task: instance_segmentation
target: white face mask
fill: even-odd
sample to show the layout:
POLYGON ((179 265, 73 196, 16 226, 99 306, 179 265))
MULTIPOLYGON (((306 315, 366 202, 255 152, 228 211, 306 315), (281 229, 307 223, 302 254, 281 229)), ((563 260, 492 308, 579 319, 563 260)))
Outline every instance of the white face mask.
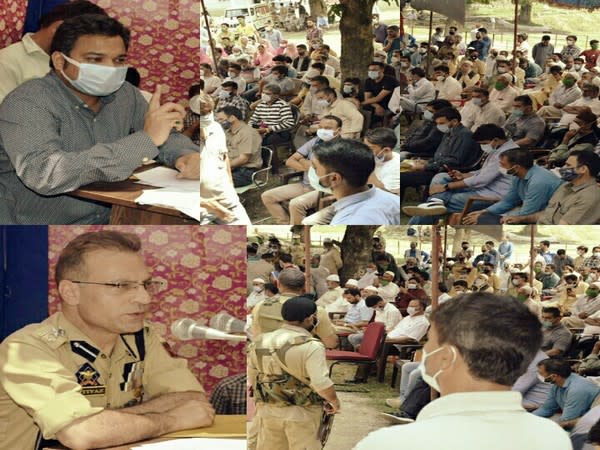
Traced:
POLYGON ((201 115, 199 120, 200 128, 205 128, 209 126, 214 120, 214 117, 212 112, 206 115, 201 115))
POLYGON ((409 284, 407 284, 407 289, 417 289, 417 284, 411 283, 409 284))
POLYGON ((480 279, 476 279, 474 282, 474 284, 476 287, 480 287, 484 285, 485 284, 484 280, 480 279))
POLYGON ((443 82, 445 79, 445 77, 443 76, 437 76, 436 79, 438 82, 443 82))
POLYGON ((437 127, 439 131, 445 134, 449 132, 450 131, 450 127, 446 124, 438 124, 437 127))
POLYGON ((427 53, 427 49, 423 48, 419 48, 418 52, 421 54, 425 54, 427 53))
POLYGON ((503 167, 499 167, 499 171, 501 174, 506 176, 507 175, 511 175, 509 174, 508 174, 508 170, 510 170, 503 167))
POLYGON ((574 66, 573 66, 575 70, 580 70, 582 66, 581 64, 574 64, 574 66))
POLYGON ((498 67, 497 71, 499 72, 497 73, 506 73, 507 71, 507 69, 503 67, 498 67))
POLYGON ((600 258, 600 252, 595 252, 593 255, 596 257, 600 258))
POLYGON ((226 91, 220 91, 219 94, 219 98, 224 99, 226 99, 230 97, 231 93, 232 92, 226 91))
POLYGON ((259 293, 263 291, 263 286, 254 286, 253 288, 255 292, 259 293))
POLYGON ((319 177, 316 172, 313 166, 311 166, 308 171, 308 176, 309 182, 311 186, 315 190, 323 192, 327 194, 333 194, 332 188, 321 185, 320 179, 328 176, 329 174, 319 177))
POLYGON ((377 71, 368 71, 368 77, 373 80, 376 80, 379 76, 379 72, 377 71))
POLYGON ((477 106, 481 106, 482 102, 482 99, 480 98, 472 98, 472 100, 471 100, 473 104, 477 106))
POLYGON ((512 283, 514 286, 518 286, 520 285, 520 281, 516 279, 514 279, 513 278, 512 283))
MULTIPOLYGON (((436 353, 445 347, 441 347, 429 353, 422 349, 422 356, 421 361, 418 368, 421 372, 423 380, 428 384, 434 389, 439 392, 441 392, 440 386, 437 379, 444 369, 439 370, 432 376, 428 374, 425 366, 427 358, 436 353)), ((454 347, 450 347, 454 355, 451 364, 455 363, 457 356, 456 351, 454 347)))
POLYGON ((352 93, 353 87, 348 85, 344 85, 343 88, 343 92, 347 94, 348 94, 352 93))
POLYGON ((423 115, 424 119, 429 120, 431 121, 433 118, 433 113, 431 111, 427 110, 425 110, 423 115))
POLYGON ((335 136, 335 134, 333 130, 319 128, 316 133, 318 138, 326 142, 332 140, 335 136))
POLYGON ((481 144, 480 147, 483 152, 488 154, 494 151, 496 149, 490 144, 481 144))
POLYGON ((407 307, 407 312, 409 315, 410 316, 415 316, 413 315, 417 314, 418 310, 416 307, 409 307, 411 306, 407 307))
POLYGON ((323 107, 324 108, 329 106, 330 104, 330 102, 326 99, 318 99, 316 103, 321 107, 323 107))
POLYGON ((75 89, 89 95, 98 97, 107 96, 117 91, 124 83, 128 67, 127 66, 115 67, 93 64, 81 63, 62 54, 65 60, 79 68, 79 74, 77 80, 70 80, 61 69, 61 73, 75 89))
POLYGON ((261 99, 266 102, 270 102, 272 99, 271 95, 267 94, 261 94, 261 99))

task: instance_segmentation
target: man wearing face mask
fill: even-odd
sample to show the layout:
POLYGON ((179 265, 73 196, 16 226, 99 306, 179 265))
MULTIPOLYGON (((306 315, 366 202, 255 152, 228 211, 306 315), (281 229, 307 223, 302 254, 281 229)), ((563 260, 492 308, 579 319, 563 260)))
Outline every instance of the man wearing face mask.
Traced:
POLYGON ((393 302, 400 291, 400 288, 394 282, 395 274, 391 271, 385 271, 380 277, 379 281, 379 285, 378 294, 387 302, 393 302))
POLYGON ((413 121, 407 132, 403 134, 405 138, 401 148, 400 156, 401 161, 411 156, 417 158, 427 156, 432 156, 439 145, 444 135, 437 127, 433 117, 436 112, 446 108, 452 107, 451 103, 446 100, 433 100, 425 105, 424 113, 422 121, 413 121))
POLYGON ((372 151, 363 143, 356 141, 344 139, 337 140, 323 143, 315 147, 308 175, 312 187, 325 193, 332 194, 336 200, 330 207, 304 219, 303 223, 328 223, 332 225, 342 224, 349 225, 360 225, 373 224, 386 225, 399 224, 400 218, 400 202, 399 197, 368 184, 368 179, 375 167, 375 163, 372 151))
POLYGON ((474 132, 481 126, 485 124, 493 124, 502 127, 506 121, 506 116, 503 110, 489 101, 489 93, 486 89, 480 88, 473 88, 471 95, 471 100, 465 104, 461 111, 462 118, 461 123, 474 132))
POLYGON ((563 166, 559 170, 561 177, 565 182, 552 195, 545 210, 538 215, 538 224, 600 224, 600 212, 596 206, 600 200, 600 189, 596 182, 596 177, 600 169, 600 157, 591 150, 578 150, 572 152, 563 166))
POLYGON ((541 349, 548 357, 558 357, 563 356, 566 351, 571 347, 572 335, 568 328, 561 322, 561 313, 558 307, 543 307, 541 317, 543 337, 541 349))
POLYGON ((590 49, 585 50, 578 56, 584 57, 586 62, 584 67, 589 70, 590 70, 596 66, 600 56, 599 41, 596 39, 591 39, 590 42, 590 49))
POLYGON ((64 20, 84 14, 106 14, 103 9, 89 1, 81 0, 58 4, 41 18, 39 31, 32 33, 28 33, 23 36, 22 40, 1 49, 0 50, 0 104, 8 93, 29 79, 40 78, 47 74, 49 70, 49 57, 51 42, 56 31, 64 20))
POLYGON ((541 417, 551 417, 562 409, 561 415, 557 420, 559 425, 565 429, 570 430, 577 422, 590 408, 595 399, 600 393, 600 387, 591 381, 571 372, 570 362, 560 359, 546 359, 538 363, 539 378, 553 385, 546 401, 541 407, 533 411, 533 415, 541 417))
POLYGON ((522 406, 521 393, 510 390, 538 352, 542 338, 538 319, 516 300, 491 294, 476 293, 461 296, 445 303, 432 312, 428 342, 424 346, 421 367, 423 379, 441 394, 440 398, 433 401, 420 411, 415 423, 398 427, 390 427, 373 432, 355 446, 355 450, 379 449, 386 450, 396 449, 399 442, 412 450, 444 449, 449 450, 501 449, 570 450, 571 446, 568 436, 555 423, 532 416, 522 406), (487 320, 491 310, 498 312, 492 323, 487 320), (480 353, 486 352, 486 362, 481 362, 480 353))
POLYGON ((340 136, 347 139, 355 138, 359 137, 363 127, 364 117, 352 102, 338 97, 336 91, 329 87, 323 87, 315 92, 316 102, 321 109, 320 117, 327 116, 335 116, 341 119, 342 125, 340 136))
POLYGON ((504 223, 509 224, 532 223, 532 215, 545 209, 551 197, 561 184, 561 180, 548 170, 534 164, 533 157, 529 151, 521 148, 515 148, 503 152, 500 156, 500 172, 504 174, 513 175, 512 185, 507 195, 497 202, 485 209, 472 212, 465 216, 463 220, 463 224, 495 224, 504 223), (518 206, 518 210, 512 211, 518 206))
POLYGON ((364 91, 365 99, 362 103, 364 109, 374 112, 374 121, 382 121, 393 91, 399 84, 395 78, 384 74, 385 63, 374 61, 368 67, 368 78, 364 84, 364 91))
POLYGON ((307 46, 304 44, 300 44, 296 46, 298 56, 292 60, 292 67, 296 70, 299 75, 303 75, 310 68, 311 60, 307 53, 307 46))
POLYGON ((319 436, 319 428, 326 404, 326 414, 334 414, 340 410, 340 403, 337 397, 334 384, 329 377, 324 345, 312 337, 311 333, 317 322, 317 307, 311 299, 304 297, 293 297, 284 303, 280 311, 284 322, 278 330, 262 335, 251 344, 248 360, 248 372, 257 406, 255 419, 258 429, 257 450, 272 449, 319 450, 322 446, 319 436))
POLYGON ((101 15, 83 15, 64 21, 55 33, 50 50, 52 71, 43 78, 31 80, 10 93, 0 105, 0 215, 4 224, 31 223, 81 224, 108 223, 111 208, 65 195, 81 186, 94 182, 109 182, 125 180, 145 161, 155 158, 180 171, 179 177, 198 178, 199 148, 188 138, 172 130, 182 130, 185 110, 181 105, 170 103, 160 104, 161 86, 157 88, 149 104, 138 90, 125 81, 129 31, 114 19, 101 15))
POLYGON ((263 163, 261 155, 261 138, 258 132, 243 121, 243 116, 241 111, 237 108, 233 106, 226 106, 217 110, 216 119, 221 125, 225 132, 229 161, 234 187, 245 186, 252 183, 252 176, 255 171, 261 168, 263 163))
POLYGON ((567 58, 570 57, 576 58, 581 53, 581 49, 576 46, 575 44, 577 40, 577 36, 573 35, 566 36, 567 45, 563 46, 563 48, 560 53, 560 56, 563 62, 566 62, 567 58))
POLYGON ((599 87, 593 84, 586 83, 585 82, 582 87, 582 97, 576 100, 562 109, 562 115, 558 125, 558 127, 564 129, 569 127, 579 113, 586 111, 590 111, 597 116, 600 116, 600 110, 599 87))
POLYGON ((579 81, 579 75, 571 72, 566 72, 563 76, 561 84, 552 91, 548 100, 549 104, 548 106, 544 106, 536 113, 541 117, 545 119, 550 118, 560 118, 562 113, 562 109, 567 105, 571 104, 582 96, 582 92, 577 85, 576 81, 579 81))
POLYGON ((580 295, 570 309, 571 315, 563 318, 561 322, 568 328, 584 328, 585 324, 584 320, 600 311, 600 282, 593 282, 588 287, 583 295, 580 295))
POLYGON ((520 148, 529 148, 533 147, 542 139, 545 129, 545 121, 534 112, 532 100, 528 95, 522 95, 514 98, 512 106, 512 112, 503 127, 508 137, 512 139, 520 148))
POLYGON ((407 310, 408 315, 402 318, 393 329, 386 337, 386 343, 397 344, 401 344, 418 343, 425 335, 429 327, 429 322, 424 314, 425 309, 427 305, 425 301, 417 299, 412 299, 409 304, 407 310))
POLYGON ((597 143, 600 135, 600 130, 597 125, 597 116, 586 108, 577 114, 569 126, 569 130, 565 134, 560 145, 554 148, 548 156, 548 162, 552 165, 561 165, 573 151, 580 150, 588 150, 592 151, 597 143))
POLYGON ((229 106, 237 108, 242 114, 242 120, 247 121, 250 115, 249 104, 242 96, 238 95, 238 86, 236 82, 232 81, 225 81, 218 90, 218 110, 229 106))
POLYGON ((493 86, 494 89, 491 92, 489 98, 491 103, 495 105, 506 113, 511 112, 513 102, 518 95, 518 92, 511 84, 513 77, 510 73, 504 73, 506 74, 499 75, 493 86))
POLYGON ((266 299, 265 292, 265 281, 261 278, 255 278, 252 283, 253 285, 253 290, 247 298, 246 307, 250 309, 254 307, 258 303, 266 299))
POLYGON ((290 183, 265 191, 261 196, 261 200, 273 218, 280 224, 300 224, 307 215, 308 211, 317 205, 319 194, 311 185, 309 173, 311 169, 311 162, 315 146, 328 141, 334 141, 340 138, 342 123, 338 117, 332 116, 324 116, 319 123, 319 128, 316 136, 301 147, 290 157, 286 161, 286 167, 303 173, 302 183, 290 183), (289 201, 287 209, 285 203, 289 201))
POLYGON ((433 117, 437 127, 444 135, 441 142, 435 151, 432 159, 425 161, 413 161, 411 165, 411 171, 404 172, 401 177, 401 193, 404 187, 411 186, 415 187, 429 184, 436 174, 444 170, 458 170, 462 167, 469 166, 479 158, 480 152, 480 146, 473 140, 472 132, 461 124, 461 115, 455 108, 446 108, 435 113, 433 117))
POLYGON ((462 90, 462 86, 460 82, 454 78, 450 76, 449 69, 447 66, 441 65, 434 68, 435 87, 438 92, 437 97, 438 99, 455 100, 460 99, 460 95, 462 90))
POLYGON ((344 289, 340 285, 340 277, 336 274, 326 276, 325 280, 327 287, 327 292, 321 295, 316 302, 317 306, 321 306, 327 309, 328 306, 335 304, 340 300, 344 307, 342 310, 336 309, 331 310, 337 312, 341 311, 346 312, 347 310, 347 303, 343 300, 344 289))
POLYGON ((400 156, 392 151, 393 148, 396 144, 396 138, 393 131, 388 128, 375 128, 367 131, 363 141, 372 151, 376 162, 375 169, 369 178, 369 183, 382 189, 395 194, 399 194, 400 190, 400 156))
MULTIPOLYGON (((473 139, 481 145, 481 149, 488 155, 481 168, 476 171, 463 173, 457 170, 452 170, 448 172, 442 172, 434 176, 429 187, 430 197, 426 203, 415 207, 409 206, 403 208, 406 214, 414 216, 409 220, 409 225, 434 223, 438 216, 426 216, 422 214, 438 210, 443 213, 442 208, 451 213, 462 211, 469 197, 476 196, 497 197, 501 198, 509 192, 512 181, 510 175, 504 175, 499 172, 499 157, 502 152, 517 147, 512 140, 508 140, 503 130, 496 125, 486 124, 478 128, 473 135, 473 139)), ((483 208, 486 204, 474 202, 473 209, 483 208)))
POLYGON ((400 106, 403 110, 420 112, 425 109, 425 105, 434 100, 436 95, 435 87, 426 77, 425 71, 421 67, 416 67, 410 70, 411 83, 408 87, 408 94, 402 95, 400 98, 400 106))

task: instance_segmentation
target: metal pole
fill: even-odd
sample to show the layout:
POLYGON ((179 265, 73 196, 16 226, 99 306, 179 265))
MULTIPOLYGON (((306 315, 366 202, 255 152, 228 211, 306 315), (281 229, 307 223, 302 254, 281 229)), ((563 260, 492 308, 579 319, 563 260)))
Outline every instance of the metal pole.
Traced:
POLYGON ((442 259, 442 282, 446 283, 446 262, 447 246, 448 230, 448 226, 446 222, 444 224, 444 241, 442 259))
POLYGON ((211 48, 211 52, 214 64, 214 71, 216 72, 218 69, 218 65, 216 57, 216 53, 213 40, 209 22, 208 17, 208 13, 204 3, 204 0, 200 0, 202 12, 204 17, 208 35, 210 48, 211 48))
POLYGON ((432 225, 432 271, 431 275, 432 289, 431 288, 432 296, 431 302, 432 310, 436 309, 438 305, 439 289, 438 282, 439 284, 439 265, 440 247, 441 241, 440 230, 439 225, 432 225))
POLYGON ((311 271, 311 245, 310 230, 310 226, 304 226, 303 234, 305 250, 305 280, 306 278, 305 285, 305 291, 310 293, 312 288, 311 271))
POLYGON ((433 27, 432 29, 433 23, 433 11, 430 11, 429 28, 428 46, 427 51, 426 58, 426 74, 429 75, 429 70, 431 59, 431 43, 432 35, 433 27))
MULTIPOLYGON (((529 279, 530 287, 533 288, 534 272, 534 263, 535 265, 534 256, 534 237, 535 233, 533 225, 530 225, 530 270, 529 279)), ((541 296, 541 293, 538 294, 541 296)))
POLYGON ((519 0, 515 0, 514 26, 513 40, 513 59, 512 70, 513 74, 516 74, 516 70, 517 64, 516 58, 517 38, 518 20, 519 0))

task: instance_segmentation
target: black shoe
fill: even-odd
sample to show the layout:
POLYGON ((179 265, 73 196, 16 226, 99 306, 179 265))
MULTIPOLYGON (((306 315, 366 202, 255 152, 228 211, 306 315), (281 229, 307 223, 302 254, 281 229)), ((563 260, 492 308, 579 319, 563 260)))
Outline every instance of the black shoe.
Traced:
POLYGON ((352 384, 358 384, 367 383, 367 380, 363 378, 352 378, 354 379, 345 380, 345 383, 352 384))

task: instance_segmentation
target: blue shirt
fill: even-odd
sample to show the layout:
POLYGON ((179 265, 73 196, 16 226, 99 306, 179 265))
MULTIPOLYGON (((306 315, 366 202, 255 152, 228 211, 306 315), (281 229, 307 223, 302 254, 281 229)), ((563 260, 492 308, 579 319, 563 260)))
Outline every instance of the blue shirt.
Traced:
POLYGON ((330 223, 332 225, 400 225, 400 197, 375 187, 371 186, 368 190, 347 196, 342 198, 333 204, 335 214, 330 223))
POLYGON ((522 216, 532 214, 544 210, 553 194, 563 181, 546 169, 534 164, 528 171, 524 179, 515 176, 510 190, 506 196, 500 201, 487 208, 487 212, 497 215, 504 214, 512 209, 521 205, 521 208, 514 214, 506 214, 511 215, 522 216))
POLYGON ((548 397, 548 394, 552 385, 551 384, 540 381, 537 376, 537 363, 549 357, 542 351, 540 349, 529 365, 525 373, 519 377, 512 387, 512 391, 517 391, 521 393, 523 398, 523 405, 543 405, 548 397))
POLYGON ((367 307, 365 301, 361 299, 358 303, 354 304, 350 304, 347 312, 344 318, 345 322, 353 324, 363 321, 368 321, 371 319, 373 312, 373 308, 367 307))
POLYGON ((559 408, 563 410, 559 420, 564 421, 571 420, 582 416, 589 410, 597 395, 600 394, 600 387, 588 380, 576 374, 572 373, 566 380, 563 387, 552 385, 547 399, 543 406, 533 411, 533 414, 542 417, 551 417, 559 408))
POLYGON ((511 258, 513 250, 513 244, 510 242, 501 242, 498 249, 500 256, 504 257, 505 261, 511 258))

